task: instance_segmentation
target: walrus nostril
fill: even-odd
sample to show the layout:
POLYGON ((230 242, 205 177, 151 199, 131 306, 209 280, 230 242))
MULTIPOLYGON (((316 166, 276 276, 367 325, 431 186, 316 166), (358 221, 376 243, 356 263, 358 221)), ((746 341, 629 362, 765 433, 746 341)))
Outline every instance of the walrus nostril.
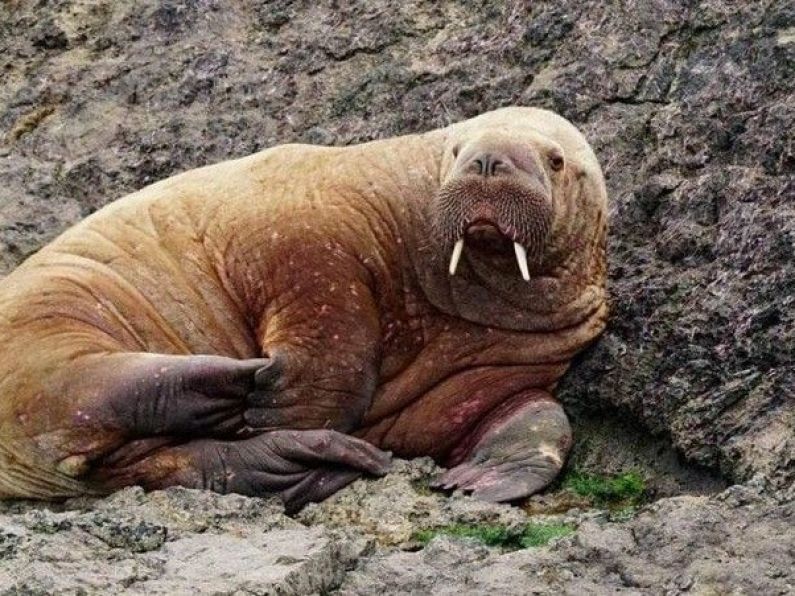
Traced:
POLYGON ((509 167, 505 160, 490 154, 483 154, 472 160, 469 165, 469 169, 476 174, 486 177, 495 175, 500 171, 509 167))
POLYGON ((489 164, 489 175, 495 175, 499 169, 501 169, 505 165, 503 161, 493 158, 489 164))
POLYGON ((472 168, 477 174, 482 175, 487 171, 487 158, 478 158, 473 161, 472 168))

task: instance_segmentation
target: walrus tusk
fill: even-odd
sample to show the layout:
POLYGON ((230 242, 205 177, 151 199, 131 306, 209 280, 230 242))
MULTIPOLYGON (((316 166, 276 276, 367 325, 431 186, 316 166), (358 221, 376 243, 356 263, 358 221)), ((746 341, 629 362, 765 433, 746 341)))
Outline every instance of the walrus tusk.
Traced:
POLYGON ((464 246, 464 239, 460 238, 455 244, 452 254, 449 267, 449 273, 451 276, 455 274, 464 246))
MULTIPOLYGON (((518 264, 523 278, 525 281, 529 281, 530 278, 527 260, 527 256, 526 249, 520 244, 514 241, 514 247, 518 264)), ((452 262, 451 267, 452 269, 452 262)), ((454 255, 455 258, 455 252, 454 255)))

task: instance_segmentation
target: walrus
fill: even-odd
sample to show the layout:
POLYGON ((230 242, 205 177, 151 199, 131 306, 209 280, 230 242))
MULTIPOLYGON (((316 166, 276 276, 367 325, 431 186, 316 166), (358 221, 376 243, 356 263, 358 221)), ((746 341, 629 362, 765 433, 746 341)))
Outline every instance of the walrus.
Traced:
POLYGON ((606 191, 600 167, 585 138, 563 117, 541 109, 511 106, 433 131, 345 147, 282 145, 246 157, 178 174, 109 204, 70 229, 27 260, 0 282, 0 496, 45 499, 105 493, 130 484, 155 489, 177 485, 250 495, 279 494, 291 510, 326 497, 359 476, 385 474, 392 457, 430 456, 448 468, 434 484, 496 502, 520 499, 550 484, 562 467, 573 438, 566 415, 551 393, 575 354, 602 332, 608 315, 605 288, 606 191))

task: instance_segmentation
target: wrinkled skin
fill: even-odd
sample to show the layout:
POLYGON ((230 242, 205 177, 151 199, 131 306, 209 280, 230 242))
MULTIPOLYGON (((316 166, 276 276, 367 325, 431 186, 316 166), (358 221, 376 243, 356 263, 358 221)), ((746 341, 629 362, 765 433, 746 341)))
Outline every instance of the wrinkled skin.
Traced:
POLYGON ((572 357, 604 328, 605 191, 600 169, 586 141, 564 119, 539 109, 507 108, 436 131, 345 148, 283 146, 171 178, 109 205, 55 240, 0 282, 0 495, 47 498, 99 492, 134 483, 150 488, 181 485, 248 494, 279 493, 292 510, 328 495, 363 474, 384 474, 391 452, 404 457, 430 455, 451 469, 437 481, 442 489, 460 488, 492 501, 514 500, 540 490, 558 474, 572 441, 568 421, 551 393, 572 357), (461 239, 465 244, 454 275, 447 273, 453 247, 461 239), (513 242, 525 249, 529 281, 522 278, 513 242))

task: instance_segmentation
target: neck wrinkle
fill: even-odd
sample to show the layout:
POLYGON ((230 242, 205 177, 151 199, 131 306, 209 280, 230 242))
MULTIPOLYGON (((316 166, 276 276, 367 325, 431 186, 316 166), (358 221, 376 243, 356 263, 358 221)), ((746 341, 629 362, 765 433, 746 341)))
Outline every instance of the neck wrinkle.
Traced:
MULTIPOLYGON (((387 167, 375 167, 379 180, 372 185, 373 192, 364 197, 377 219, 390 233, 386 234, 376 233, 381 257, 378 292, 381 301, 388 295, 399 296, 404 303, 414 294, 428 302, 419 280, 420 253, 428 243, 430 231, 427 207, 438 190, 442 160, 442 137, 438 131, 426 134, 400 138, 398 142, 384 143, 376 159, 387 167)), ((368 163, 358 168, 361 179, 367 180, 373 177, 372 167, 368 163)), ((401 304, 400 309, 413 310, 405 304, 401 304)))
POLYGON ((417 266, 416 251, 428 231, 424 204, 428 204, 438 186, 442 144, 437 142, 438 132, 404 137, 365 145, 368 149, 356 156, 353 179, 357 181, 356 197, 353 205, 367 221, 375 247, 364 246, 362 253, 363 266, 369 271, 376 300, 387 313, 405 309, 409 294, 424 295, 417 281, 417 266))

